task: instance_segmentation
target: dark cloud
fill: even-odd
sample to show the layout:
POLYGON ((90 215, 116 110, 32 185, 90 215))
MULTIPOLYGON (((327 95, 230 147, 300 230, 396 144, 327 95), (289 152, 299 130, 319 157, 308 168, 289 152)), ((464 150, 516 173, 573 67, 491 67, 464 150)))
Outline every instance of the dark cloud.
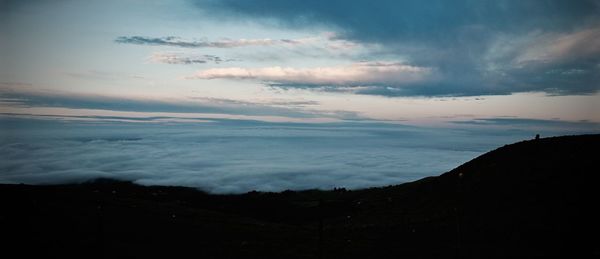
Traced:
POLYGON ((417 0, 400 1, 386 0, 374 2, 367 0, 333 0, 324 2, 319 0, 288 0, 280 1, 260 0, 254 1, 232 0, 221 0, 217 1, 195 1, 203 8, 220 11, 224 14, 236 13, 237 17, 242 16, 258 18, 275 18, 282 24, 293 26, 311 26, 315 24, 331 24, 344 28, 342 37, 363 41, 387 42, 404 41, 428 42, 437 46, 445 44, 436 42, 442 40, 460 41, 465 34, 479 26, 486 30, 516 32, 526 32, 532 28, 550 30, 564 30, 580 25, 588 19, 597 17, 600 6, 599 1, 595 0, 568 1, 556 0, 549 1, 473 0, 448 1, 438 0, 425 2, 417 0))
POLYGON ((439 80, 413 84, 409 87, 390 84, 383 86, 371 86, 360 93, 392 96, 421 95, 427 96, 446 95, 451 96, 505 94, 517 92, 542 91, 554 94, 591 94, 600 90, 600 58, 598 26, 600 22, 600 1, 594 0, 568 1, 557 0, 543 1, 493 1, 469 0, 451 1, 437 0, 424 2, 415 0, 404 1, 386 0, 376 2, 357 0, 352 1, 336 0, 331 1, 303 0, 271 1, 266 0, 250 1, 225 0, 221 1, 194 1, 201 8, 210 10, 221 18, 263 20, 270 25, 274 19, 279 25, 293 28, 321 26, 334 26, 339 33, 336 37, 359 42, 384 44, 388 54, 405 57, 410 65, 435 68, 438 73, 439 80), (542 50, 553 51, 565 44, 572 44, 559 56, 553 56, 544 60, 531 60, 527 64, 518 62, 529 51, 542 50))
MULTIPOLYGON (((41 3, 46 4, 52 4, 56 2, 57 1, 45 0, 35 0, 29 1, 9 0, 0 0, 0 14, 7 13, 13 13, 17 11, 20 11, 26 8, 26 7, 41 3)), ((0 18, 4 18, 5 17, 0 17, 0 18)))

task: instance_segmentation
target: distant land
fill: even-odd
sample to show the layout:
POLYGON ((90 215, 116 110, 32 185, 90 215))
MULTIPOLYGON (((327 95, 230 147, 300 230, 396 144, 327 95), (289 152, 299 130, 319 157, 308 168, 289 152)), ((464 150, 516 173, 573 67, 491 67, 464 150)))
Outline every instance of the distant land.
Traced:
POLYGON ((79 184, 49 185, 0 185, 0 204, 1 253, 16 258, 36 257, 65 258, 247 258, 458 258, 488 258, 526 256, 600 256, 600 217, 598 207, 600 203, 599 168, 600 135, 579 135, 528 140, 504 146, 480 156, 442 175, 395 186, 355 190, 337 189, 328 191, 312 190, 275 193, 252 192, 239 195, 217 195, 186 187, 145 186, 109 179, 101 179, 79 184))

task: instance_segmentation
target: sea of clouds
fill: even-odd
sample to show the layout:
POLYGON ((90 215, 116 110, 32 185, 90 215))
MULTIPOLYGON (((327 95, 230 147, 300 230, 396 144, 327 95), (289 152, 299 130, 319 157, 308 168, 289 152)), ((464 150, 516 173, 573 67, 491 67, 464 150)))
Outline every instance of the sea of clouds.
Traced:
MULTIPOLYGON (((268 123, 249 121, 218 121, 198 123, 113 122, 99 121, 93 122, 7 118, 0 118, 0 183, 52 184, 85 181, 101 177, 129 180, 146 185, 178 185, 195 187, 213 193, 240 193, 254 190, 273 191, 343 187, 352 189, 397 184, 443 173, 481 154, 500 146, 533 137, 530 129, 515 130, 479 128, 479 123, 433 128, 377 123, 352 122, 323 124, 268 123)), ((561 134, 557 131, 548 134, 561 134)))

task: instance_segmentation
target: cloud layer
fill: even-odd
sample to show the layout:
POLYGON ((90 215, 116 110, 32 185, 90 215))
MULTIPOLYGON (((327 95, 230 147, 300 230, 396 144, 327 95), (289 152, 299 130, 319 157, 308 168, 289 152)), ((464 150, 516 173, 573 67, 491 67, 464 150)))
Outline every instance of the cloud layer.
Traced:
POLYGON ((131 180, 144 184, 159 184, 192 186, 216 193, 236 193, 254 190, 277 191, 288 189, 331 188, 338 186, 357 188, 395 184, 441 173, 458 165, 493 147, 521 138, 520 134, 493 136, 480 133, 469 135, 461 131, 425 129, 394 125, 326 124, 318 125, 296 124, 276 124, 236 121, 220 123, 182 123, 156 124, 89 122, 63 122, 2 118, 0 146, 0 182, 55 183, 82 181, 99 177, 107 177, 131 180))
POLYGON ((193 79, 215 79, 219 78, 238 79, 250 79, 279 84, 320 85, 331 85, 352 86, 386 84, 397 85, 418 82, 424 80, 430 76, 432 72, 430 68, 412 66, 399 63, 379 62, 362 62, 346 66, 307 68, 291 68, 281 67, 249 68, 232 67, 226 68, 216 68, 200 71, 190 78, 193 79))
MULTIPOLYGON (((58 183, 83 181, 99 177, 106 177, 129 180, 144 184, 181 185, 195 187, 215 193, 239 193, 253 190, 272 191, 319 188, 328 189, 335 187, 359 188, 397 184, 443 173, 495 147, 532 137, 536 132, 545 136, 578 132, 572 124, 544 131, 544 121, 490 120, 495 124, 509 125, 513 129, 508 131, 501 127, 495 129, 489 125, 465 124, 459 128, 425 128, 388 124, 365 123, 311 124, 281 123, 264 123, 253 121, 225 121, 209 123, 135 123, 96 121, 85 122, 23 119, 0 117, 0 183, 58 183), (520 130, 519 123, 527 126, 520 130), (532 125, 536 131, 529 130, 532 125)), ((590 128, 588 124, 582 124, 579 130, 590 128)), ((550 123, 557 127, 560 122, 550 123)))
POLYGON ((140 99, 110 96, 76 94, 64 92, 56 92, 52 93, 44 92, 36 92, 20 91, 20 89, 12 89, 0 89, 0 103, 8 104, 5 108, 10 109, 11 107, 54 108, 108 110, 106 111, 125 112, 154 112, 177 113, 193 113, 258 116, 272 116, 296 118, 303 118, 318 117, 322 115, 293 108, 283 107, 281 100, 275 100, 272 104, 267 100, 261 103, 255 103, 239 101, 227 99, 221 99, 198 97, 190 97, 185 99, 173 100, 140 99))

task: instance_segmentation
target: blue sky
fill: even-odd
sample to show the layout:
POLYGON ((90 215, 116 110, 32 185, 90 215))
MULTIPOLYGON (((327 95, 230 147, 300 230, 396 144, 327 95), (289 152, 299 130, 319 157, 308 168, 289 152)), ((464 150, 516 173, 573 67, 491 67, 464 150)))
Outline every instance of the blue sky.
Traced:
MULTIPOLYGON (((468 145, 469 139, 441 133, 457 127, 471 130, 490 129, 488 133, 478 133, 484 140, 499 131, 516 132, 512 137, 489 143, 488 148, 540 132, 550 135, 598 132, 600 119, 600 0, 566 1, 440 1, 363 1, 263 0, 241 1, 230 0, 116 1, 24 1, 0 0, 0 110, 3 132, 12 136, 4 139, 3 153, 10 155, 21 152, 11 147, 23 140, 16 132, 32 133, 28 128, 51 123, 71 134, 90 122, 109 123, 115 132, 135 125, 151 125, 167 132, 191 125, 207 127, 224 134, 260 122, 276 128, 291 122, 311 129, 332 124, 362 128, 365 122, 370 128, 411 127, 456 140, 456 146, 468 145), (29 121, 9 126, 15 120, 29 121)), ((456 156, 442 166, 421 169, 430 173, 448 169, 466 157, 456 156)), ((44 133, 41 144, 69 137, 61 133, 56 138, 44 133)), ((272 162, 292 165, 294 155, 272 162)), ((85 146, 88 142, 70 142, 72 151, 85 146)), ((385 135, 388 141, 405 141, 401 135, 385 135)), ((87 131, 90 138, 101 138, 102 132, 87 131)), ((286 140, 280 144, 290 149, 294 143, 286 140)), ((66 160, 49 152, 48 159, 66 160)), ((270 153, 265 152, 256 161, 265 161, 270 153)), ((415 141, 424 141, 430 136, 421 134, 415 141)), ((27 156, 21 163, 39 161, 27 156)), ((334 142, 333 146, 346 149, 342 142, 334 142)), ((143 127, 139 126, 135 134, 144 135, 143 127)), ((386 152, 395 152, 393 147, 385 147, 386 152)), ((248 147, 262 143, 246 142, 248 147)), ((284 185, 267 187, 275 190, 284 185)))

